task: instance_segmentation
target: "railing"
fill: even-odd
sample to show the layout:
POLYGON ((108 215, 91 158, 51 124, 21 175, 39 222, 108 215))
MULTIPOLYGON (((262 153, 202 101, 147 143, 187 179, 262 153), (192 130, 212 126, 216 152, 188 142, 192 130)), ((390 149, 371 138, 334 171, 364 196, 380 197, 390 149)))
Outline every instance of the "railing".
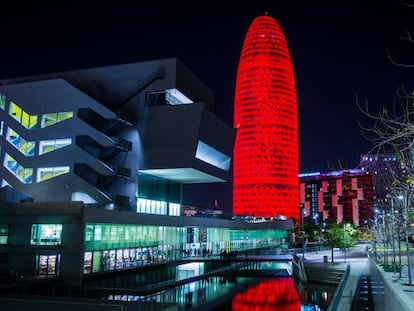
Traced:
POLYGON ((339 303, 343 294, 344 289, 346 282, 347 282, 350 270, 350 265, 347 265, 346 269, 341 281, 338 286, 332 299, 327 310, 328 311, 335 311, 338 309, 339 303))

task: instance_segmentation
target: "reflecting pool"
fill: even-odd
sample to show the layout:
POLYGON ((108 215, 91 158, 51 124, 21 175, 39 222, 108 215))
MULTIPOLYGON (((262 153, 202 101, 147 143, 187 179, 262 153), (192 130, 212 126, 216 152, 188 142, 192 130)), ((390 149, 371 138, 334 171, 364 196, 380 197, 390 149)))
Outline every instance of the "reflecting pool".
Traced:
POLYGON ((263 278, 251 277, 231 277, 215 276, 192 282, 151 295, 145 296, 121 295, 117 294, 106 297, 109 300, 134 301, 138 303, 137 310, 145 310, 141 305, 146 305, 145 309, 162 310, 161 305, 175 305, 177 310, 195 310, 199 309, 206 310, 258 310, 262 311, 271 310, 296 311, 310 311, 327 310, 327 309, 335 291, 335 287, 323 286, 309 286, 300 289, 295 285, 293 277, 267 277, 263 278))

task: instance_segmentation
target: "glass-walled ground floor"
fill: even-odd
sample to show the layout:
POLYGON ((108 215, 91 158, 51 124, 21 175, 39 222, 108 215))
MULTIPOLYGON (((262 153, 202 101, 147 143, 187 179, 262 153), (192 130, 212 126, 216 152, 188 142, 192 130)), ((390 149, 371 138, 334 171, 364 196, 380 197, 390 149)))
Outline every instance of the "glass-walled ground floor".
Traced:
POLYGON ((94 223, 85 223, 83 241, 79 241, 79 247, 83 246, 84 250, 80 255, 80 261, 65 258, 71 253, 71 247, 67 248, 63 236, 67 227, 66 223, 40 224, 29 224, 31 232, 30 246, 33 251, 32 259, 26 261, 32 263, 30 268, 26 263, 24 273, 41 277, 60 276, 62 271, 78 271, 83 275, 128 269, 136 267, 158 263, 165 263, 195 257, 224 256, 222 254, 235 254, 270 248, 288 248, 290 231, 275 229, 241 229, 198 227, 193 226, 181 227, 176 227, 149 225, 94 223), (63 269, 62 264, 68 266, 63 269))
POLYGON ((174 227, 143 225, 132 225, 89 223, 85 229, 85 251, 83 261, 83 273, 85 274, 124 269, 156 263, 173 261, 189 257, 217 256, 226 253, 235 253, 267 248, 287 247, 289 232, 285 230, 269 229, 256 230, 200 227, 174 227))

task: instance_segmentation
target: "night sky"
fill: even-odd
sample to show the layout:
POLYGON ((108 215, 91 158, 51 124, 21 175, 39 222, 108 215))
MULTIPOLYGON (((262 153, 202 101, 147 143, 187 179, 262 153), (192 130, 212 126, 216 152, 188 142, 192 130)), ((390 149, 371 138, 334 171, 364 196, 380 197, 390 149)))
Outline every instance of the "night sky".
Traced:
MULTIPOLYGON (((79 1, 31 2, 15 1, 2 10, 0 21, 1 30, 0 79, 127 63, 170 57, 177 57, 216 93, 216 115, 231 126, 235 83, 239 55, 246 31, 255 17, 267 12, 279 22, 283 29, 290 49, 296 82, 299 118, 300 172, 324 171, 329 169, 352 168, 358 164, 360 154, 369 151, 370 145, 363 137, 357 120, 365 122, 355 103, 356 96, 367 99, 373 112, 390 104, 395 96, 397 88, 403 85, 411 90, 414 84, 414 69, 394 66, 385 53, 389 49, 395 60, 414 64, 414 49, 400 38, 406 28, 414 30, 414 9, 399 4, 398 0, 368 1, 254 1, 229 7, 226 1, 150 1, 144 5, 141 1, 79 1)), ((185 188, 184 203, 213 207, 215 198, 224 210, 231 210, 231 182, 211 185, 198 185, 185 188)))

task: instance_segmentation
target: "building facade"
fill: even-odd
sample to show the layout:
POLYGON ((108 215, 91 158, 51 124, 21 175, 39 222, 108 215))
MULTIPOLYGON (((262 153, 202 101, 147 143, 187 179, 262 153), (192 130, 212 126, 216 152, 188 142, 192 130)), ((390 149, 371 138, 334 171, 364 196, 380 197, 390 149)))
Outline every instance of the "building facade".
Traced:
POLYGON ((104 67, 0 81, 0 274, 16 271, 35 277, 58 276, 71 285, 80 286, 85 275, 113 272, 156 263, 173 262, 187 256, 198 256, 204 251, 214 255, 226 252, 285 246, 290 242, 291 220, 274 220, 267 222, 255 223, 233 219, 228 219, 183 216, 182 188, 184 184, 226 182, 229 177, 235 134, 235 130, 213 115, 213 93, 176 58, 104 67))
POLYGON ((395 181, 403 181, 407 175, 406 169, 399 163, 395 154, 393 153, 385 153, 381 154, 364 154, 360 156, 360 164, 359 166, 361 170, 372 175, 373 183, 373 193, 375 206, 381 210, 390 210, 390 198, 394 195, 391 190, 396 186, 395 181))
POLYGON ((294 77, 288 46, 282 29, 276 20, 267 14, 256 18, 249 27, 244 40, 238 68, 235 95, 234 118, 234 126, 237 131, 234 150, 233 185, 233 213, 266 217, 275 217, 280 215, 299 220, 298 137, 298 126, 296 92, 294 77))
POLYGON ((175 58, 151 61, 0 81, 0 173, 2 186, 8 185, 28 195, 36 201, 75 201, 132 211, 179 215, 183 185, 187 183, 203 183, 226 182, 229 178, 235 131, 213 115, 214 98, 211 90, 175 58))
POLYGON ((110 210, 89 207, 81 202, 26 202, 10 203, 2 202, 0 210, 0 275, 5 275, 10 271, 18 272, 27 277, 41 278, 50 277, 59 277, 72 286, 81 286, 84 278, 93 274, 114 273, 118 271, 159 264, 166 264, 195 257, 210 256, 219 256, 224 250, 228 253, 249 250, 272 248, 285 248, 290 242, 292 226, 291 221, 280 220, 264 223, 253 223, 236 220, 214 218, 141 214, 124 211, 110 210))
POLYGON ((372 175, 360 170, 354 169, 319 173, 300 174, 300 202, 302 209, 303 216, 317 224, 321 223, 327 219, 332 219, 338 223, 349 222, 357 226, 362 226, 374 218, 374 211, 372 175))

